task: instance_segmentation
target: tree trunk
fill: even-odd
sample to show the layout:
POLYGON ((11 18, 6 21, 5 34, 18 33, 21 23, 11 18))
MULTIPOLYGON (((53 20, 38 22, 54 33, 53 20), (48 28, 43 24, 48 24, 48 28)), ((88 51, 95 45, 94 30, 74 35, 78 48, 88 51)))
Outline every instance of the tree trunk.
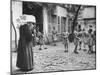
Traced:
POLYGON ((72 30, 71 34, 69 34, 69 41, 72 42, 74 41, 75 36, 74 31, 76 24, 77 19, 79 10, 80 10, 81 5, 80 5, 77 10, 76 13, 75 17, 73 21, 72 30))
POLYGON ((79 10, 80 10, 81 5, 80 5, 77 10, 76 13, 75 17, 73 21, 72 29, 72 33, 74 33, 74 31, 76 24, 77 19, 79 10))

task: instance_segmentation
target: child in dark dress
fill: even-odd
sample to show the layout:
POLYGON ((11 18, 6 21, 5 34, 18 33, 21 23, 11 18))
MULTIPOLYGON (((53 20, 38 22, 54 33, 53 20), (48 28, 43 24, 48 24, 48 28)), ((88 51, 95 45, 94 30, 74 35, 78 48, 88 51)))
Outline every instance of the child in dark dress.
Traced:
POLYGON ((79 39, 79 50, 81 50, 82 40, 82 32, 81 25, 79 25, 78 33, 77 36, 79 39))

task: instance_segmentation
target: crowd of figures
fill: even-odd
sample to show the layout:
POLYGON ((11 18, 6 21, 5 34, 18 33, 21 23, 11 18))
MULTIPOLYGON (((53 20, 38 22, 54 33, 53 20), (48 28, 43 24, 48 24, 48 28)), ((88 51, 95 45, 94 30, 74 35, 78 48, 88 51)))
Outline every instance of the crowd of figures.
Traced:
POLYGON ((88 30, 88 32, 85 32, 85 29, 81 30, 80 28, 79 30, 74 32, 75 34, 75 42, 74 42, 76 46, 75 45, 75 49, 74 52, 77 53, 79 53, 77 51, 78 49, 77 48, 79 44, 79 50, 83 49, 80 47, 82 47, 82 43, 85 50, 86 49, 86 45, 87 45, 89 49, 88 51, 89 55, 90 53, 94 53, 93 48, 94 45, 95 47, 96 43, 96 31, 94 31, 91 29, 88 30))
MULTIPOLYGON (((41 46, 43 46, 45 50, 46 49, 47 49, 46 45, 45 47, 46 39, 48 39, 48 37, 39 31, 39 27, 36 27, 36 25, 34 23, 28 22, 27 23, 19 27, 21 28, 19 28, 20 34, 20 38, 19 40, 17 54, 18 52, 17 57, 17 68, 18 66, 21 70, 28 71, 33 69, 33 52, 32 47, 36 47, 34 46, 39 45, 39 50, 42 50, 41 46)), ((75 46, 74 53, 77 54, 78 54, 78 50, 81 50, 82 49, 81 47, 83 43, 85 49, 86 46, 87 45, 89 49, 88 52, 89 54, 94 52, 93 50, 93 46, 97 45, 96 44, 96 31, 94 31, 91 29, 89 29, 87 33, 84 28, 83 30, 79 28, 79 29, 74 31, 74 36, 75 34, 74 40, 73 42, 75 46), (79 45, 79 49, 78 48, 79 45)), ((65 52, 68 52, 69 42, 70 44, 69 39, 69 34, 71 33, 65 32, 64 31, 61 35, 62 39, 61 37, 65 50, 65 52)), ((56 46, 55 40, 57 40, 57 35, 58 37, 57 30, 56 32, 55 27, 53 27, 52 34, 52 40, 54 41, 51 41, 55 44, 53 45, 56 46)))
POLYGON ((44 46, 45 44, 45 37, 42 32, 39 31, 39 27, 35 27, 37 26, 35 24, 32 31, 33 43, 34 48, 37 44, 38 45, 40 46, 39 50, 42 50, 41 45, 42 47, 43 45, 44 49, 48 49, 44 46))
MULTIPOLYGON (((93 31, 93 29, 89 29, 87 33, 85 30, 86 29, 81 29, 79 26, 79 29, 74 31, 74 35, 73 33, 74 37, 74 41, 73 42, 75 46, 74 53, 78 54, 78 50, 83 50, 82 49, 82 45, 85 51, 86 49, 88 52, 89 54, 94 53, 96 52, 94 50, 93 52, 93 47, 96 47, 96 31, 93 31), (86 48, 86 46, 88 46, 88 51, 86 48), (79 49, 78 48, 79 46, 79 49)), ((63 43, 65 48, 65 52, 68 52, 68 47, 69 45, 67 44, 71 43, 69 41, 70 36, 69 38, 69 33, 67 32, 63 32, 62 35, 63 43)))
MULTIPOLYGON (((74 36, 75 34, 74 39, 74 41, 73 41, 75 45, 74 53, 78 54, 78 51, 77 50, 81 50, 82 48, 82 44, 84 48, 85 51, 86 49, 86 45, 87 45, 89 50, 88 51, 89 54, 94 53, 93 48, 94 45, 95 47, 96 43, 96 31, 93 31, 93 29, 89 29, 87 33, 85 30, 86 29, 81 29, 79 26, 79 29, 74 31, 74 36), (78 48, 79 45, 79 49, 78 48)), ((39 33, 39 28, 37 28, 37 33, 35 29, 36 28, 32 29, 36 32, 32 34, 34 35, 35 33, 36 36, 32 38, 35 38, 33 42, 33 44, 34 44, 38 43, 40 46, 39 50, 41 50, 41 46, 43 45, 44 47, 45 43, 45 37, 40 31, 39 33)), ((68 44, 70 43, 69 40, 69 33, 68 32, 64 32, 61 34, 61 38, 64 45, 65 51, 66 52, 68 52, 68 44)), ((58 37, 57 30, 56 32, 55 27, 53 27, 52 33, 51 37, 52 35, 52 41, 54 46, 56 46, 55 42, 57 39, 57 35, 58 37)), ((47 39, 49 38, 47 37, 46 37, 47 39)), ((47 47, 44 48, 47 49, 47 47)))

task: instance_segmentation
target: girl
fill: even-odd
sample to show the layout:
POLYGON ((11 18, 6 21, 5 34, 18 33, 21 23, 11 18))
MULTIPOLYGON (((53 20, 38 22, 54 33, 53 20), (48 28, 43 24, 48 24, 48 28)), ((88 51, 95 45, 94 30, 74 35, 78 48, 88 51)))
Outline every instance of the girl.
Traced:
POLYGON ((64 32, 62 35, 63 39, 63 43, 65 48, 65 52, 68 52, 68 32, 64 32))
POLYGON ((39 50, 42 50, 41 46, 42 47, 43 45, 44 49, 47 49, 47 47, 44 47, 45 43, 45 39, 43 38, 45 38, 43 34, 38 30, 37 31, 38 42, 40 46, 39 50))
POLYGON ((89 51, 88 52, 89 54, 93 52, 93 40, 92 29, 89 29, 88 34, 89 38, 88 36, 88 43, 89 51))
POLYGON ((56 46, 55 42, 57 39, 56 34, 57 36, 57 30, 56 32, 55 27, 53 27, 52 36, 53 41, 54 45, 55 46, 56 46))
POLYGON ((78 54, 77 48, 79 43, 80 38, 78 36, 77 38, 78 32, 76 31, 74 31, 75 36, 74 41, 75 46, 74 53, 78 54))

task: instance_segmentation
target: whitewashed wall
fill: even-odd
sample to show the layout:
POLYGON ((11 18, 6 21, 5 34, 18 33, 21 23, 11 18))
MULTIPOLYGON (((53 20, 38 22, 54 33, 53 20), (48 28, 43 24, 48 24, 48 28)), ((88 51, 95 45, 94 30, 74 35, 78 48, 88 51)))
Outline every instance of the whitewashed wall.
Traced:
POLYGON ((58 6, 57 7, 57 15, 59 16, 66 17, 67 16, 67 12, 65 8, 58 6))
MULTIPOLYGON (((60 16, 60 19, 62 17, 66 17, 66 29, 68 32, 68 20, 67 15, 68 13, 66 9, 62 7, 58 6, 57 7, 57 16, 60 16)), ((61 27, 61 26, 60 25, 60 27, 61 27)))
MULTIPOLYGON (((19 30, 17 28, 17 24, 16 19, 19 18, 20 15, 22 15, 22 2, 18 2, 20 1, 16 2, 18 1, 12 1, 12 9, 13 21, 14 24, 17 32, 17 41, 19 38, 19 30)), ((12 27, 12 41, 16 40, 15 39, 15 33, 12 27)))
POLYGON ((43 30, 44 34, 47 34, 48 32, 48 20, 47 9, 44 5, 43 7, 43 30))
POLYGON ((95 16, 95 8, 93 7, 88 7, 90 8, 85 8, 83 12, 82 13, 82 18, 94 18, 95 16))

